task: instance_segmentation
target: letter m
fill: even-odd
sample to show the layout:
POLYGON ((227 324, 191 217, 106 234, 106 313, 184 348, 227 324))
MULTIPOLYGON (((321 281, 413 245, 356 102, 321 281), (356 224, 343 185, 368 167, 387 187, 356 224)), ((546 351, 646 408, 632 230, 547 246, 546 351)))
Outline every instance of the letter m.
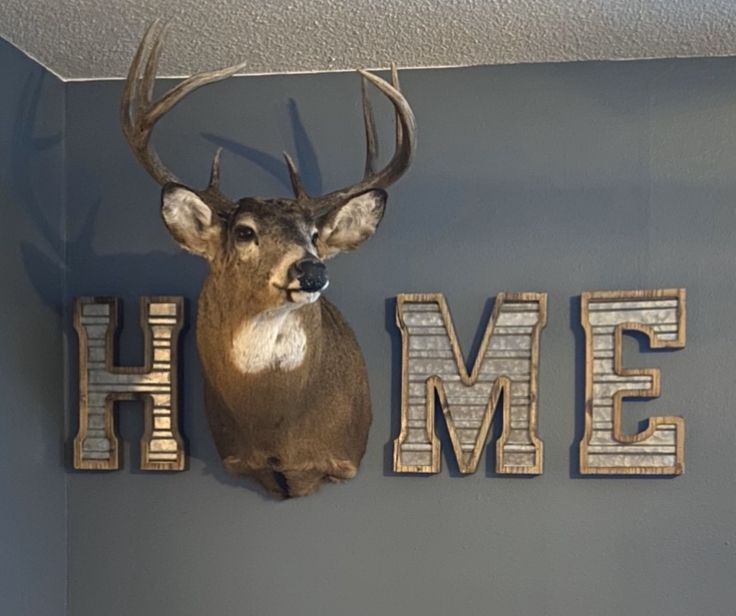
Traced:
POLYGON ((471 372, 468 373, 445 298, 440 294, 400 294, 397 299, 397 322, 402 338, 401 433, 394 443, 394 471, 408 473, 437 473, 441 470, 440 442, 435 433, 435 401, 438 396, 460 472, 475 473, 488 437, 496 409, 502 401, 503 429, 496 445, 496 472, 507 474, 541 474, 543 470, 543 444, 537 433, 537 401, 540 334, 546 323, 547 294, 543 293, 503 293, 498 295, 471 372))

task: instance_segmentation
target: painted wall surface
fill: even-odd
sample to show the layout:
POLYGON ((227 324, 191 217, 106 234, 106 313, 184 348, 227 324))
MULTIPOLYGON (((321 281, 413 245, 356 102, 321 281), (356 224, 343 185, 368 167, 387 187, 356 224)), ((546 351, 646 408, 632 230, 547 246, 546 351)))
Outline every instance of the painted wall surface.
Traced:
MULTIPOLYGON (((136 470, 141 409, 126 403, 120 415, 120 433, 126 440, 126 469, 113 473, 69 474, 69 613, 75 616, 145 614, 345 615, 475 613, 619 616, 729 614, 736 600, 736 515, 734 346, 736 183, 736 63, 733 59, 524 66, 407 72, 401 82, 414 107, 420 131, 419 153, 411 173, 391 190, 387 215, 377 235, 358 252, 332 261, 330 296, 354 326, 369 366, 375 419, 360 477, 306 499, 276 502, 224 473, 207 430, 192 327, 183 342, 183 429, 190 446, 190 471, 179 474, 142 474, 136 470), (391 441, 398 431, 400 345, 393 314, 397 292, 445 292, 465 352, 471 354, 494 295, 502 291, 549 291, 549 323, 541 338, 540 433, 545 443, 545 475, 530 479, 496 476, 491 458, 474 476, 460 477, 452 459, 440 475, 398 477, 391 472, 391 441), (686 474, 678 479, 584 479, 577 472, 577 443, 582 433, 583 351, 578 305, 580 290, 686 286, 688 293, 688 346, 683 351, 651 353, 627 336, 626 365, 662 367, 664 396, 658 401, 625 404, 625 427, 633 432, 641 419, 654 414, 683 414, 687 419, 686 474)), ((67 88, 68 305, 82 294, 122 295, 127 313, 120 361, 141 363, 136 301, 143 294, 183 294, 188 298, 191 324, 206 266, 177 249, 158 216, 159 190, 134 161, 119 133, 117 111, 121 83, 78 83, 67 88)), ((357 76, 333 75, 241 78, 199 92, 164 119, 156 138, 162 158, 188 182, 203 186, 215 145, 224 145, 223 184, 229 194, 287 195, 287 175, 279 157, 283 148, 297 153, 310 191, 328 190, 357 179, 363 164, 357 76)), ((377 104, 386 156, 391 138, 388 106, 377 104)), ((76 362, 74 336, 67 318, 70 366, 76 362)))
POLYGON ((63 453, 64 413, 64 382, 61 325, 61 297, 64 249, 62 215, 63 179, 62 132, 64 93, 63 85, 7 43, 0 41, 0 63, 3 85, 0 89, 0 212, 0 294, 2 298, 0 334, 0 432, 2 442, 0 452, 0 614, 54 616, 64 614, 66 597, 66 510, 63 453))

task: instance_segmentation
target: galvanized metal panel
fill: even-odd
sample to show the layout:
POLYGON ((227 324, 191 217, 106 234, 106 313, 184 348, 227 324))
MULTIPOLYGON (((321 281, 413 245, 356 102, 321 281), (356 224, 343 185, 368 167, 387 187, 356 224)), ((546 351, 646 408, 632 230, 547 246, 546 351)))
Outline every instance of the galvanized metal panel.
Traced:
POLYGON ((114 402, 119 399, 142 398, 145 404, 146 425, 145 434, 141 442, 141 469, 146 470, 184 470, 186 461, 183 443, 178 431, 177 378, 177 349, 171 342, 176 340, 184 323, 183 298, 145 298, 141 298, 141 322, 145 335, 144 365, 140 367, 118 367, 113 365, 113 337, 117 327, 118 301, 113 298, 81 298, 77 300, 75 326, 79 337, 80 380, 79 430, 75 442, 74 466, 78 469, 91 470, 113 470, 120 468, 120 449, 112 418, 114 402))
POLYGON ((498 402, 503 397, 504 431, 497 444, 497 470, 502 473, 540 474, 542 470, 542 443, 537 435, 537 385, 539 338, 546 321, 546 293, 500 294, 475 363, 469 374, 464 361, 444 297, 440 295, 400 295, 397 304, 397 322, 401 330, 403 343, 402 368, 402 430, 395 442, 394 467, 397 472, 440 472, 440 447, 434 431, 435 396, 439 395, 461 472, 471 473, 476 470, 498 402))
POLYGON ((622 366, 621 334, 626 328, 644 331, 649 337, 653 347, 683 348, 685 344, 685 327, 686 297, 684 289, 669 290, 596 292, 583 293, 581 311, 582 324, 586 334, 586 429, 580 448, 580 471, 589 474, 680 474, 684 468, 684 420, 679 417, 655 417, 650 419, 646 430, 634 435, 623 434, 621 428, 621 403, 627 391, 633 395, 660 396, 660 376, 658 370, 631 370, 622 366))

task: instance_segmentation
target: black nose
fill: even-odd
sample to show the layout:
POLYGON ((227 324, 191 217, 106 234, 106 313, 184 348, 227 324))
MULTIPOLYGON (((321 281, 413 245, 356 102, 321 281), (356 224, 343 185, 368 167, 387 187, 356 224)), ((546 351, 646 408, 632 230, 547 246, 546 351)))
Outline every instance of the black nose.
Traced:
POLYGON ((316 292, 322 290, 326 285, 328 281, 327 268, 322 262, 312 258, 305 258, 294 264, 294 277, 299 281, 301 290, 308 292, 316 292))

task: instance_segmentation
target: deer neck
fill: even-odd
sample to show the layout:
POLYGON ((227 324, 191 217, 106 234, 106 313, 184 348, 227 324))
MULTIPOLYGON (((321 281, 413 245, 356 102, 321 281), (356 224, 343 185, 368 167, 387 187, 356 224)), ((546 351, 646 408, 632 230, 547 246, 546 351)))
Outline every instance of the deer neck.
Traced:
POLYGON ((252 375, 274 370, 291 371, 301 367, 306 359, 307 349, 307 336, 300 311, 287 306, 261 313, 254 317, 244 319, 235 329, 230 348, 230 360, 240 373, 252 375))
POLYGON ((287 373, 306 368, 310 360, 319 350, 319 332, 321 325, 321 313, 318 302, 307 305, 287 304, 276 308, 258 311, 253 309, 253 302, 247 297, 234 297, 231 289, 221 288, 217 281, 208 280, 200 296, 198 322, 198 342, 205 370, 209 363, 216 362, 222 368, 238 377, 253 377, 272 375, 276 372, 287 373))

